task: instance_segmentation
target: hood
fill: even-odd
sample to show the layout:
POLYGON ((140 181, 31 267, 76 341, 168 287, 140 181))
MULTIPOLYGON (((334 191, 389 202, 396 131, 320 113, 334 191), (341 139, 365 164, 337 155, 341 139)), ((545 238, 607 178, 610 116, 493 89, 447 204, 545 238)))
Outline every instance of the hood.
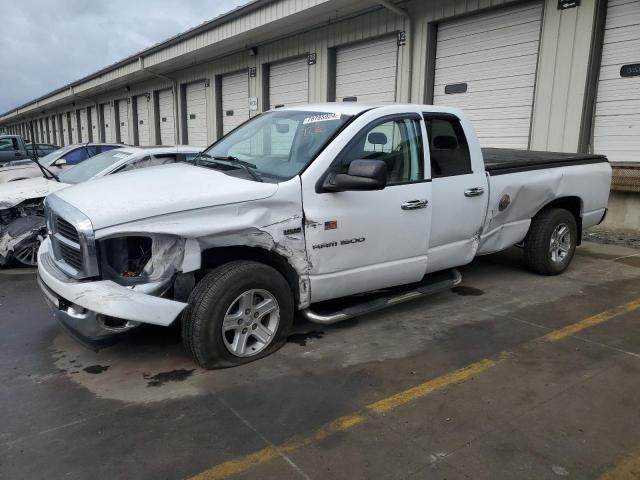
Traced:
POLYGON ((13 207, 21 203, 26 200, 47 197, 45 196, 70 186, 67 184, 58 182, 54 180, 45 179, 44 177, 37 177, 0 184, 0 209, 13 207))
POLYGON ((216 170, 180 163, 148 168, 112 175, 75 185, 57 194, 59 198, 69 203, 89 217, 95 230, 116 225, 152 217, 185 211, 267 198, 275 193, 278 188, 277 184, 259 182, 232 177, 216 170))
POLYGON ((6 182, 8 180, 15 177, 18 173, 27 175, 29 177, 38 176, 43 175, 41 171, 36 165, 31 162, 27 163, 19 164, 5 164, 4 166, 0 166, 0 183, 6 182))

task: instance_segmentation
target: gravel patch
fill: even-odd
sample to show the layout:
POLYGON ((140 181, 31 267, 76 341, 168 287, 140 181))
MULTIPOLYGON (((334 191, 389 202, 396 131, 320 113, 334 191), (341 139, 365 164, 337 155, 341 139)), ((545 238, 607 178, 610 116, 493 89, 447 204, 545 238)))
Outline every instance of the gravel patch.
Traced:
POLYGON ((583 240, 604 244, 608 244, 619 245, 637 249, 640 249, 640 232, 607 230, 598 228, 589 230, 583 233, 583 240))

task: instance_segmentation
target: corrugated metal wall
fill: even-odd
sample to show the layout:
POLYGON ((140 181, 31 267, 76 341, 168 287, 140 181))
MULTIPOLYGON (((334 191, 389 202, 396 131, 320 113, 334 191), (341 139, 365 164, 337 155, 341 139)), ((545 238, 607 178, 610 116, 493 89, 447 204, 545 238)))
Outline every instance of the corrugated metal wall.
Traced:
MULTIPOLYGON (((250 68, 255 69, 255 75, 249 78, 249 97, 258 97, 258 112, 262 109, 263 86, 269 84, 262 77, 267 70, 261 66, 282 60, 314 54, 316 63, 309 66, 309 102, 322 102, 327 100, 331 85, 332 49, 361 41, 404 32, 407 40, 404 45, 399 46, 395 101, 421 103, 430 97, 429 76, 433 74, 434 25, 440 22, 523 2, 506 0, 410 0, 398 4, 410 13, 402 16, 367 0, 279 0, 241 17, 146 56, 142 61, 133 61, 73 88, 73 92, 59 92, 25 109, 24 114, 36 119, 35 111, 45 110, 47 115, 63 114, 72 109, 71 101, 78 103, 73 109, 90 107, 97 114, 97 105, 142 95, 153 97, 160 90, 173 87, 177 100, 175 122, 178 138, 183 138, 184 99, 179 94, 185 84, 206 80, 207 143, 211 143, 219 130, 220 103, 216 97, 216 78, 223 74, 250 68), (141 68, 159 67, 184 55, 205 55, 209 46, 274 22, 293 21, 314 8, 324 8, 334 3, 344 11, 360 8, 370 11, 326 22, 323 16, 321 24, 300 33, 257 45, 257 55, 249 56, 246 50, 189 67, 163 72, 176 82, 159 78, 141 82, 130 82, 128 91, 122 86, 109 90, 108 85, 126 76, 133 78, 147 75, 141 68), (92 103, 80 104, 73 93, 91 95, 92 103), (101 93, 90 93, 99 89, 101 93)), ((578 147, 593 23, 595 0, 582 0, 580 7, 561 11, 557 9, 557 0, 545 0, 539 63, 537 72, 531 136, 531 148, 575 151, 578 147)), ((149 139, 154 144, 160 136, 156 101, 149 103, 149 139)), ((125 137, 133 141, 135 125, 129 102, 125 137)), ((110 124, 116 127, 115 110, 112 106, 110 124)), ((279 29, 273 27, 273 37, 279 37, 279 29)), ((104 125, 100 124, 97 129, 104 132, 104 125)), ((67 128, 65 116, 63 130, 67 128)))

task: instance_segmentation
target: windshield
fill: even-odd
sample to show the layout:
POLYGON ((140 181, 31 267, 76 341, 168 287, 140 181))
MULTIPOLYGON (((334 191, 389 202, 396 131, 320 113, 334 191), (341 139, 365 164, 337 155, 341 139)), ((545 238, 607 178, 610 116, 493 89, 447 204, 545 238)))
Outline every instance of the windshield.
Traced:
POLYGON ((39 158, 38 160, 40 164, 46 167, 50 166, 54 161, 61 157, 61 156, 74 148, 77 148, 77 146, 67 146, 56 150, 50 153, 45 156, 39 158))
MULTIPOLYGON (((352 116, 336 113, 284 110, 265 113, 256 117, 234 130, 203 153, 200 158, 202 165, 215 165, 207 161, 214 158, 221 159, 229 157, 243 161, 259 175, 279 179, 288 179, 300 173, 326 143, 352 116)), ((244 168, 236 163, 231 165, 237 168, 244 168)))
POLYGON ((88 180, 104 170, 120 162, 133 154, 116 149, 99 154, 80 163, 65 171, 59 175, 60 181, 64 183, 73 184, 80 183, 88 180))

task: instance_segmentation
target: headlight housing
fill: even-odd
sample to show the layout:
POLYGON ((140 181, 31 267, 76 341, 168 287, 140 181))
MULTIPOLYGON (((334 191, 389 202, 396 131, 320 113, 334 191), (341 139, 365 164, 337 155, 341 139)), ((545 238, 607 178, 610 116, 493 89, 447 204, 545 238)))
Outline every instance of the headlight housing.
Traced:
POLYGON ((184 240, 176 237, 164 235, 130 235, 126 236, 108 238, 100 241, 99 246, 103 278, 115 281, 117 283, 128 286, 159 281, 172 277, 178 270, 182 263, 184 255, 184 240))

